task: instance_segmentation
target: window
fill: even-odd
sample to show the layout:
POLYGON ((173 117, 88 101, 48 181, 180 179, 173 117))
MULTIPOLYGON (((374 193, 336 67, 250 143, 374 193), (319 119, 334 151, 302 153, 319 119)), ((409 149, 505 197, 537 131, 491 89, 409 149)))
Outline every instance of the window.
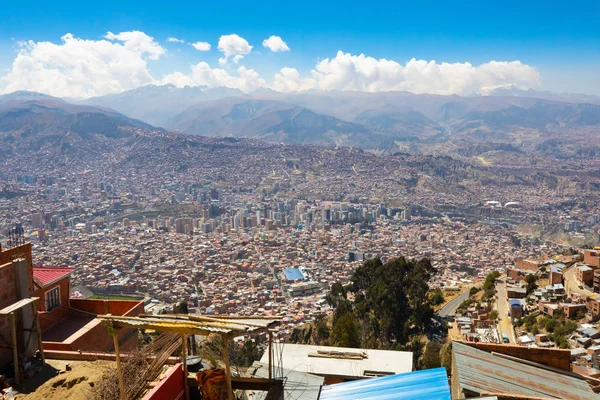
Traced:
POLYGON ((46 311, 51 311, 59 306, 60 306, 60 291, 59 286, 57 286, 46 292, 45 297, 46 307, 46 311))

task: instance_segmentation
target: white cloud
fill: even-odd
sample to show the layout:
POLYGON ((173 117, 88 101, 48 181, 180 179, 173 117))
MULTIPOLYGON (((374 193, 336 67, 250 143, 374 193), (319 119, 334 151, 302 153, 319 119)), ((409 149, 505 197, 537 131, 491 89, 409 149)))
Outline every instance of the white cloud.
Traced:
POLYGON ((148 70, 146 59, 157 59, 165 51, 150 37, 141 32, 123 32, 116 35, 109 32, 106 36, 112 40, 116 40, 122 43, 105 40, 84 40, 67 33, 61 39, 61 43, 41 42, 30 41, 19 43, 20 48, 9 72, 0 78, 0 91, 5 93, 20 90, 36 91, 62 97, 82 98, 119 92, 155 82, 148 70))
POLYGON ((161 56, 165 54, 166 50, 156 42, 155 43, 154 38, 149 36, 143 32, 137 31, 131 31, 127 32, 122 32, 116 35, 109 31, 105 36, 106 39, 113 40, 122 41, 125 47, 126 48, 140 55, 140 56, 147 55, 149 59, 156 60, 161 56))
MULTIPOLYGON (((523 88, 537 87, 540 83, 540 75, 535 68, 517 61, 492 61, 479 65, 467 63, 448 63, 413 59, 403 64, 388 59, 377 59, 363 55, 355 55, 340 51, 333 57, 318 62, 308 76, 302 76, 298 70, 292 67, 285 67, 275 74, 269 83, 254 70, 241 65, 234 71, 212 67, 204 62, 196 64, 188 72, 174 71, 159 80, 151 75, 147 64, 148 60, 156 60, 166 53, 165 49, 150 36, 143 32, 131 31, 116 34, 109 32, 101 40, 87 40, 75 37, 69 33, 64 35, 59 43, 30 41, 17 43, 19 50, 10 70, 0 77, 0 93, 22 90, 36 91, 60 97, 82 98, 117 93, 151 83, 172 83, 178 86, 192 85, 223 86, 240 89, 249 92, 261 87, 268 87, 285 92, 318 89, 324 90, 377 91, 403 90, 419 93, 454 94, 465 95, 479 93, 485 94, 492 88, 511 85, 523 88)), ((233 34, 223 36, 219 39, 218 48, 222 55, 218 62, 225 65, 231 60, 237 64, 253 49, 243 37, 233 34)), ((211 48, 208 43, 198 42, 191 44, 199 50, 211 48)))
POLYGON ((219 59, 219 64, 226 64, 229 58, 233 56, 235 63, 238 63, 243 57, 251 52, 253 46, 249 45, 248 41, 241 37, 236 34, 230 34, 221 36, 218 43, 218 49, 223 53, 223 57, 219 59))
POLYGON ((420 60, 412 59, 404 65, 392 60, 377 59, 363 55, 354 55, 339 50, 335 58, 323 60, 317 64, 311 74, 317 83, 317 88, 325 90, 342 90, 375 92, 382 91, 403 90, 418 93, 451 94, 469 94, 478 93, 483 87, 511 84, 534 87, 539 85, 540 75, 534 68, 519 61, 507 62, 494 61, 476 66, 469 63, 450 63, 420 60))
POLYGON ((225 69, 217 68, 212 68, 205 62, 200 62, 192 67, 190 75, 186 75, 180 72, 175 72, 164 77, 161 82, 163 84, 172 84, 179 87, 190 86, 202 86, 215 87, 222 86, 239 89, 245 92, 249 92, 262 87, 268 87, 266 81, 260 77, 258 73, 254 70, 241 66, 237 69, 237 75, 231 75, 225 69))
POLYGON ((191 44, 196 50, 201 51, 210 51, 211 47, 210 43, 206 42, 201 42, 199 41, 191 44))
POLYGON ((281 37, 273 35, 267 39, 263 40, 262 45, 267 48, 274 52, 287 51, 291 50, 290 49, 287 44, 283 41, 281 37))
POLYGON ((185 43, 185 40, 176 38, 174 37, 169 37, 167 40, 167 42, 172 43, 185 43))
POLYGON ((275 74, 274 80, 272 86, 274 90, 282 92, 301 91, 308 90, 316 87, 317 83, 315 79, 311 78, 307 78, 301 79, 298 71, 294 68, 285 67, 281 69, 279 73, 275 74))

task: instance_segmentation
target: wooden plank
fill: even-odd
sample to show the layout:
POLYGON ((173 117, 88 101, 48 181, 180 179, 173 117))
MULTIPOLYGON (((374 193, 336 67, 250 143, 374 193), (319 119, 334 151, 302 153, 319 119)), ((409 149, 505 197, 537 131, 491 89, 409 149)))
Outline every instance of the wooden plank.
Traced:
POLYGON ((117 367, 117 371, 119 379, 120 395, 120 400, 126 400, 126 397, 124 384, 122 371, 122 367, 120 357, 118 338, 118 336, 115 331, 115 333, 111 335, 113 336, 117 367))
POLYGON ((20 300, 17 302, 1 310, 0 311, 0 316, 7 316, 11 314, 15 311, 32 303, 33 303, 39 299, 38 297, 30 297, 32 298, 27 298, 20 300))
POLYGON ((18 352, 18 348, 16 320, 14 313, 10 314, 10 321, 12 337, 13 358, 14 366, 15 381, 18 385, 20 383, 19 362, 18 352))
POLYGON ((268 363, 269 371, 268 376, 270 380, 272 379, 273 367, 273 359, 272 361, 273 353, 273 336, 272 332, 269 332, 269 342, 268 349, 269 353, 268 358, 269 356, 268 363))
POLYGON ((42 335, 39 320, 39 316, 37 312, 36 303, 36 302, 32 303, 31 302, 32 312, 32 316, 35 320, 35 329, 38 342, 38 349, 40 353, 42 364, 43 366, 45 363, 45 356, 43 346, 42 335))
POLYGON ((225 365, 225 372, 227 385, 228 395, 228 400, 234 400, 232 385, 231 374, 228 345, 228 334, 222 334, 222 340, 223 350, 225 365))
POLYGON ((236 377, 232 377, 232 387, 238 390, 268 391, 274 386, 283 387, 283 380, 271 380, 263 378, 236 377))
POLYGON ((184 380, 185 398, 187 400, 189 400, 189 388, 187 384, 188 369, 187 364, 187 336, 183 334, 181 335, 182 343, 182 353, 183 361, 182 359, 183 365, 184 380))

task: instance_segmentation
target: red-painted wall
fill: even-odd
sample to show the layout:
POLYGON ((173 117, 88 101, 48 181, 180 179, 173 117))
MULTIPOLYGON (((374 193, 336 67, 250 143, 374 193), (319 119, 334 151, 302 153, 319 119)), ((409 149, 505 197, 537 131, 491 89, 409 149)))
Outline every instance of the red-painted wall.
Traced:
POLYGON ((163 379, 149 392, 144 396, 143 400, 175 400, 182 399, 184 396, 185 385, 184 387, 184 374, 181 364, 177 364, 170 368, 163 379))
MULTIPOLYGON (((64 342, 60 343, 52 342, 44 342, 44 348, 51 350, 65 350, 89 352, 101 352, 114 351, 114 342, 112 337, 108 332, 99 319, 94 319, 64 342)), ((71 308, 97 315, 108 314, 119 316, 136 316, 144 312, 144 304, 140 301, 116 300, 103 300, 71 299, 70 304, 71 308)), ((137 334, 136 330, 126 329, 122 329, 118 332, 119 344, 120 350, 125 351, 137 349, 137 334)))

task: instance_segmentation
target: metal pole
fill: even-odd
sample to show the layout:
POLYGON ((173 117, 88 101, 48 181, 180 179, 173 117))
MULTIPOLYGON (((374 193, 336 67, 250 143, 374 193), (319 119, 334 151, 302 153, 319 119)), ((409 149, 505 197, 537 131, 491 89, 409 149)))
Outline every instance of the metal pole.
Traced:
POLYGON ((121 362, 120 357, 119 346, 118 341, 118 337, 116 333, 113 334, 115 353, 116 354, 117 370, 119 379, 120 393, 120 400, 126 400, 126 397, 124 383, 123 379, 121 362))

